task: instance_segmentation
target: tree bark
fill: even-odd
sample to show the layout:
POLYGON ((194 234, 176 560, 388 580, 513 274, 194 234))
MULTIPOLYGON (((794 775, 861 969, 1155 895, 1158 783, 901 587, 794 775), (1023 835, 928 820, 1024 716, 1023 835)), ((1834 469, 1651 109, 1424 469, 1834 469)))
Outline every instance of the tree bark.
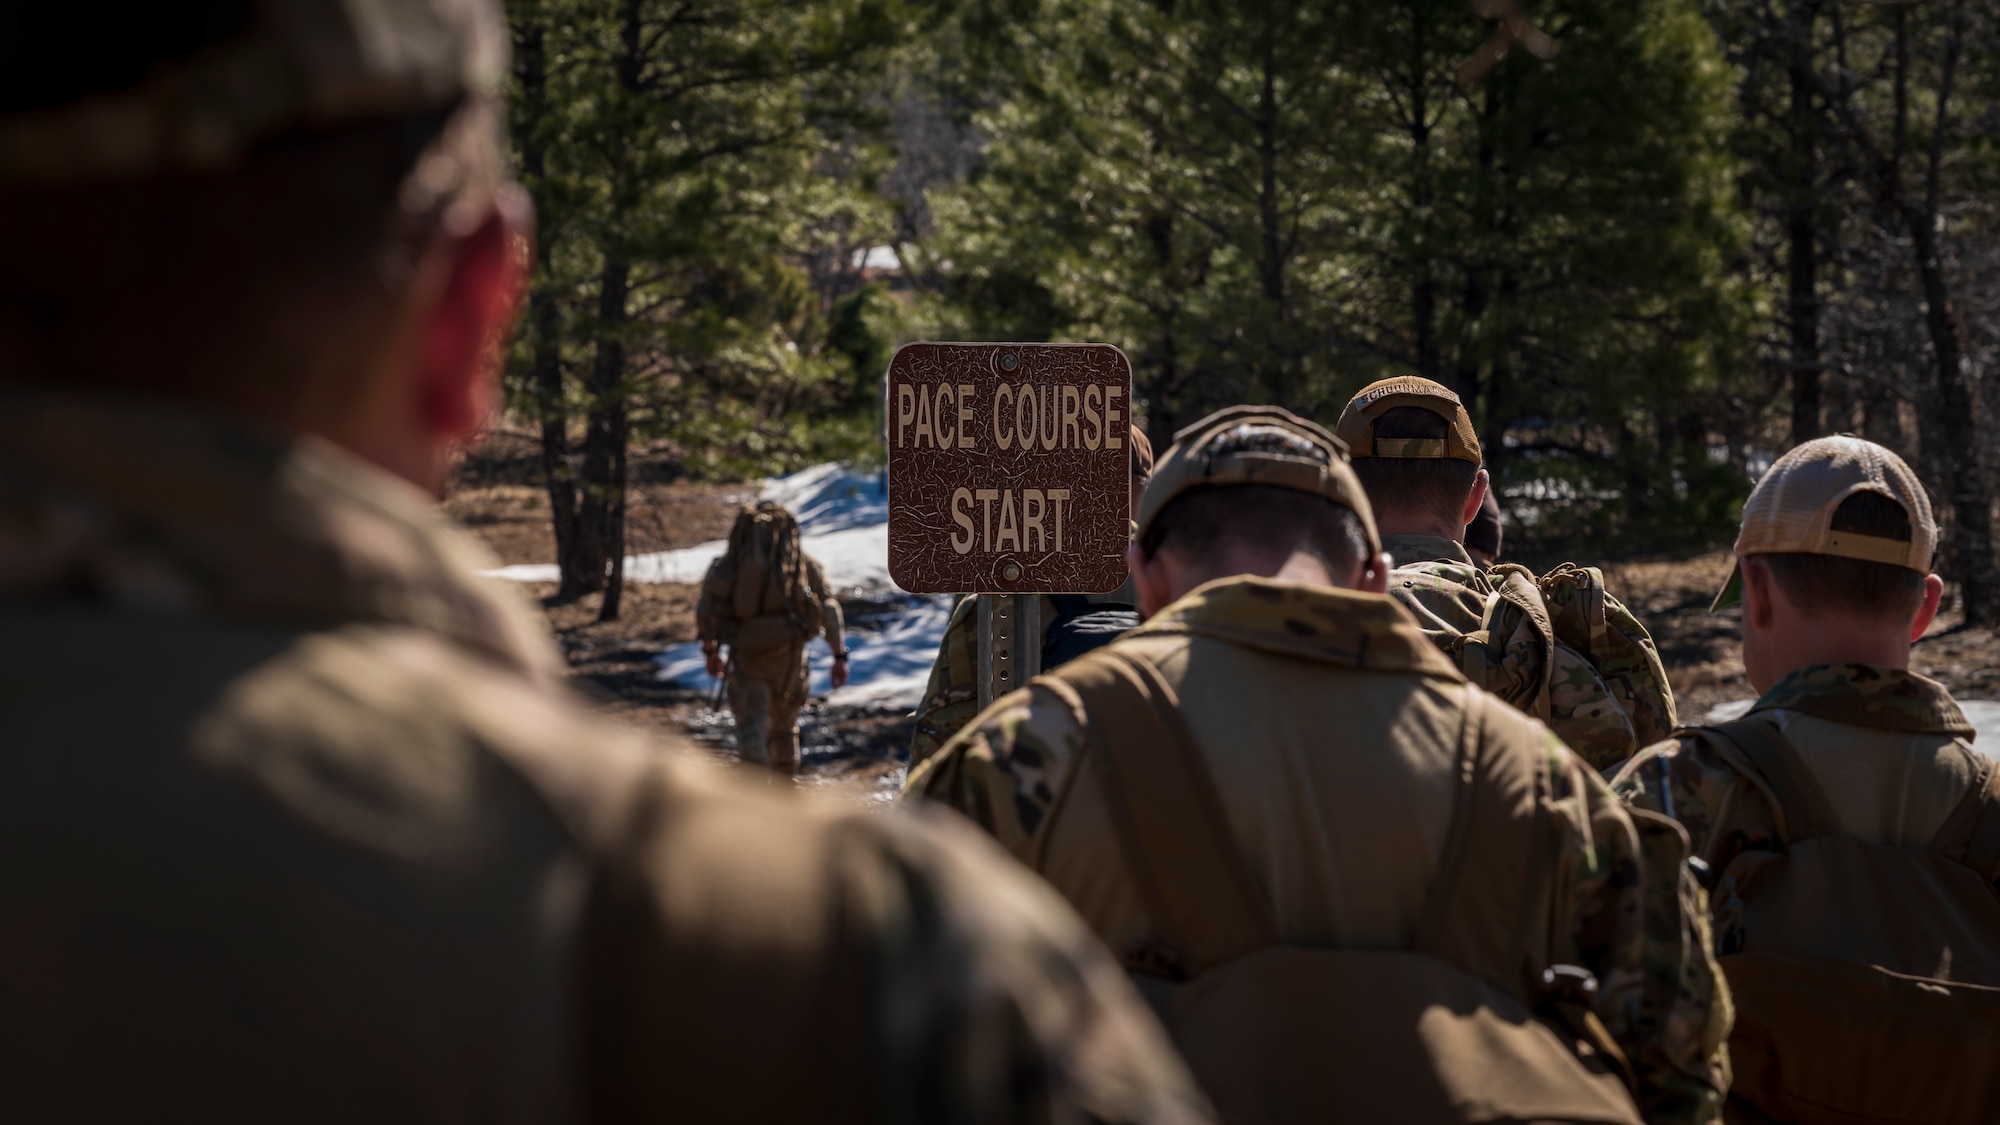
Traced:
POLYGON ((1794 446, 1824 434, 1817 290, 1817 192, 1816 135, 1819 123, 1814 103, 1811 34, 1815 13, 1813 4, 1804 4, 1805 36, 1793 39, 1791 60, 1790 159, 1787 211, 1788 267, 1788 308, 1792 402, 1791 438, 1794 446))
MULTIPOLYGON (((586 569, 579 569, 575 553, 578 540, 577 491, 568 438, 568 412, 561 358, 561 319, 557 299, 547 275, 549 258, 545 243, 529 298, 528 322, 533 344, 531 371, 533 394, 540 422, 541 464, 550 504, 556 558, 560 575, 558 599, 567 602, 601 587, 601 574, 594 581, 586 569)), ((546 189, 546 156, 536 124, 548 113, 546 26, 538 9, 531 18, 519 22, 514 43, 519 100, 526 121, 517 123, 523 179, 534 199, 538 214, 547 219, 555 214, 546 189)))
POLYGON ((622 596, 626 443, 628 434, 628 419, 623 384, 625 352, 621 331, 627 317, 630 265, 621 253, 614 251, 606 254, 600 277, 598 321, 600 327, 587 389, 590 401, 587 414, 582 465, 582 492, 576 556, 580 570, 597 578, 596 588, 605 590, 599 620, 616 620, 622 596))

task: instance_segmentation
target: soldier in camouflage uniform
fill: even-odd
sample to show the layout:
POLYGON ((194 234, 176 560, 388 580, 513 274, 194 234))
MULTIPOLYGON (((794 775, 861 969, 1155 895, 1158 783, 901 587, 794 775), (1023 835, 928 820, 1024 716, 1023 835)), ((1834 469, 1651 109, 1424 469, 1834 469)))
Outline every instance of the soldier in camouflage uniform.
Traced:
POLYGON ((524 275, 526 214, 503 178, 496 101, 505 72, 505 26, 488 0, 300 1, 85 6, 0 2, 0 289, 0 974, 0 1083, 9 1120, 25 1122, 1200 1121, 1200 1098, 1126 980, 1068 909, 974 834, 929 817, 862 817, 787 794, 747 792, 687 757, 599 719, 574 696, 540 616, 477 572, 492 560, 432 505, 454 443, 481 424, 497 385, 489 364, 524 275))
MULTIPOLYGON (((978 713, 978 602, 976 596, 963 596, 955 605, 917 712, 908 759, 913 766, 930 757, 978 713)), ((1135 513, 1155 462, 1152 447, 1144 432, 1135 425, 1131 427, 1128 447, 1131 451, 1130 506, 1135 513)), ((1107 595, 1086 595, 1091 603, 1114 606, 1137 606, 1137 596, 1129 582, 1107 595)), ((1060 616, 1058 608, 1048 595, 1040 595, 1039 619, 1045 632, 1060 616)))
MULTIPOLYGON (((1334 431, 1352 450, 1354 469, 1367 489, 1382 526, 1384 547, 1397 562, 1388 591, 1412 612, 1434 644, 1456 655, 1466 637, 1481 633, 1502 576, 1467 552, 1465 528, 1478 518, 1490 492, 1480 444, 1468 414, 1455 393, 1434 381, 1408 376, 1379 381, 1358 392, 1344 410, 1334 431)), ((1562 739, 1596 768, 1604 772, 1675 728, 1672 692, 1653 642, 1642 624, 1603 587, 1599 572, 1566 565, 1537 583, 1554 625, 1586 640, 1556 646, 1545 694, 1532 674, 1489 681, 1487 686, 1523 709, 1544 718, 1562 739)), ((1541 661, 1545 638, 1519 635, 1489 638, 1508 660, 1541 661)))
MULTIPOLYGON (((1630 1066, 1630 1093, 1649 1122, 1713 1120, 1727 1076, 1720 1050, 1729 1018, 1705 939, 1698 891, 1684 868, 1685 837, 1664 817, 1624 812, 1601 780, 1541 725, 1472 688, 1383 588, 1389 575, 1365 498, 1331 434, 1278 409, 1239 407, 1182 430, 1144 495, 1131 562, 1148 622, 1109 646, 998 701, 911 776, 905 798, 942 802, 964 813, 1061 890, 1142 982, 1185 980, 1217 960, 1165 938, 1175 876, 1140 877, 1150 858, 1131 852, 1124 826, 1154 790, 1131 791, 1107 756, 1108 740, 1126 735, 1079 702, 1088 669, 1123 662, 1160 681, 1155 696, 1182 721, 1234 845, 1284 944, 1319 949, 1424 950, 1500 986, 1521 1004, 1522 966, 1580 965, 1598 981, 1594 1013, 1630 1066), (1547 846, 1546 879, 1523 881, 1524 866, 1485 884, 1500 893, 1479 903, 1452 897, 1467 856, 1453 839, 1485 858, 1547 846), (1509 812, 1462 837, 1453 821, 1474 795, 1507 793, 1509 812), (1524 947, 1452 950, 1439 934, 1532 933, 1524 947)), ((1320 1080, 1344 1099, 1395 1081, 1365 1055, 1327 1050, 1318 1061, 1320 1080)), ((1231 1079, 1189 1056, 1226 1118, 1233 1107, 1217 1090, 1231 1079)), ((1374 1026, 1372 1033, 1391 1053, 1413 1026, 1374 1026)), ((1210 917, 1228 905, 1203 893, 1194 911, 1210 917)), ((1227 1035, 1276 1050, 1247 1025, 1227 1035)), ((1492 1073, 1490 1094, 1509 1079, 1492 1073)))
MULTIPOLYGON (((1929 568, 1938 537, 1928 498, 1914 473, 1892 451, 1853 436, 1809 441, 1776 462, 1745 504, 1735 567, 1714 608, 1741 603, 1744 669, 1760 696, 1745 719, 1716 728, 1725 733, 1758 721, 1775 727, 1802 777, 1793 784, 1822 803, 1831 831, 1892 848, 1921 849, 1940 836, 1960 806, 1986 786, 1993 766, 1972 749, 1973 729, 1944 686, 1909 670, 1910 645, 1933 621, 1943 589, 1929 568)), ((1643 750, 1613 780, 1614 789, 1636 808, 1668 814, 1686 827, 1695 852, 1719 878, 1738 857, 1783 853, 1791 836, 1805 836, 1806 825, 1782 823, 1772 784, 1742 751, 1743 735, 1722 739, 1695 728, 1643 750)), ((1717 940, 1725 949, 1742 946, 1733 886, 1717 890, 1717 940)), ((1945 975, 1954 959, 1971 965, 1981 958, 1963 947, 1944 953, 1945 975)), ((1879 892, 1856 871, 1857 885, 1839 889, 1845 895, 1868 896, 1879 892)), ((1826 912, 1815 908, 1806 923, 1817 931, 1826 912)), ((1773 1015, 1746 1005, 1745 1021, 1773 1015)), ((1961 1064, 1978 1070, 1991 1060, 1967 1058, 1961 1064)), ((1921 949, 1934 935, 1909 935, 1921 949)))
MULTIPOLYGON (((720 572, 735 571, 727 554, 712 564, 696 606, 697 631, 709 676, 725 680, 730 710, 737 729, 737 750, 742 761, 794 777, 799 770, 799 715, 809 697, 809 664, 803 628, 787 642, 755 650, 733 643, 726 659, 721 650, 725 619, 732 613, 727 598, 719 596, 714 578, 720 572)), ((842 606, 829 589, 822 565, 800 551, 800 578, 820 608, 820 620, 812 623, 825 638, 832 656, 830 683, 834 691, 846 686, 849 673, 842 606)), ((778 503, 763 500, 751 512, 780 514, 796 532, 796 520, 778 503)))

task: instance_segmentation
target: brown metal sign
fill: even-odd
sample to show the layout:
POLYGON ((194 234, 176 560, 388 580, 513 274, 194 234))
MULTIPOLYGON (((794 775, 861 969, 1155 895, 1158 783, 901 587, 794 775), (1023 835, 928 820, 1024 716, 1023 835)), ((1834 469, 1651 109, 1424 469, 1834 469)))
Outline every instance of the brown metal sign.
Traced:
POLYGON ((890 574, 903 589, 920 593, 1108 592, 1125 581, 1129 523, 1130 364, 1120 350, 1111 345, 914 343, 901 348, 890 365, 886 395, 890 574))

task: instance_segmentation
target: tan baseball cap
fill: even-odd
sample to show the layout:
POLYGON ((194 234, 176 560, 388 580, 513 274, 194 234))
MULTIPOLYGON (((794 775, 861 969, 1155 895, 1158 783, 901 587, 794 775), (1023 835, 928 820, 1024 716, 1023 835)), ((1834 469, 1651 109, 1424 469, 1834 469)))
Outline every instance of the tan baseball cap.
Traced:
POLYGON ((1319 496, 1355 513, 1363 526, 1371 556, 1381 549, 1370 502, 1347 460, 1344 444, 1324 428, 1279 407, 1244 405, 1221 410, 1177 432, 1173 444, 1156 464, 1141 501, 1133 541, 1140 541, 1166 506, 1180 495, 1201 488, 1260 485, 1289 488, 1319 496))
POLYGON ((1334 430, 1354 458, 1459 459, 1479 465, 1483 459, 1481 446, 1468 414, 1458 396, 1440 383, 1416 376, 1400 376, 1372 383, 1354 396, 1343 411, 1334 430), (1439 415, 1449 423, 1445 439, 1376 438, 1374 428, 1382 413, 1401 407, 1417 407, 1439 415))
POLYGON ((1927 494, 1913 471, 1898 455, 1882 446, 1848 434, 1808 441, 1782 456, 1757 484, 1744 506, 1740 533, 1733 550, 1739 561, 1711 607, 1717 611, 1740 601, 1742 582, 1740 561, 1743 556, 1774 553, 1817 554, 1890 564, 1928 575, 1937 543, 1938 531, 1927 494), (1844 501, 1859 492, 1876 492, 1894 501, 1907 511, 1913 534, 1909 542, 1831 529, 1833 514, 1844 501))
POLYGON ((447 108, 469 95, 497 98, 507 71, 507 34, 496 0, 252 0, 245 4, 213 4, 193 13, 176 4, 137 7, 132 23, 177 15, 178 23, 146 45, 150 25, 117 29, 143 41, 110 65, 86 57, 105 46, 88 21, 116 18, 88 5, 20 4, 6 55, 15 65, 43 69, 64 93, 51 104, 0 103, 0 186, 69 184, 161 173, 201 172, 227 167, 260 142, 289 130, 417 114, 447 108), (206 19, 220 24, 210 35, 189 34, 206 19))

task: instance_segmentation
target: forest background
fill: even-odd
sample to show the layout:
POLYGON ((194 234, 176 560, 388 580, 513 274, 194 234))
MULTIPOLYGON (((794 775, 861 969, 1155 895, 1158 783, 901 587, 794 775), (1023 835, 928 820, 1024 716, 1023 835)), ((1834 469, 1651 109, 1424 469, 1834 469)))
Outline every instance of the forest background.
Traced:
POLYGON ((1156 444, 1208 410, 1240 401, 1275 402, 1330 423, 1353 390, 1378 377, 1414 371, 1452 385, 1471 406, 1511 530, 1528 555, 1697 551, 1727 542, 1754 475, 1794 441, 1845 430, 1897 448, 1926 479, 1946 533, 1940 563, 1969 622, 2000 623, 1994 528, 2000 484, 2000 11, 1964 0, 1382 0, 1308 3, 1198 0, 507 0, 515 48, 510 131, 539 218, 537 271, 508 368, 509 409, 537 431, 565 601, 601 591, 600 616, 619 616, 626 513, 636 474, 735 480, 833 458, 880 462, 880 381, 895 347, 911 339, 1086 340, 1118 344, 1134 362, 1136 403, 1156 444))

